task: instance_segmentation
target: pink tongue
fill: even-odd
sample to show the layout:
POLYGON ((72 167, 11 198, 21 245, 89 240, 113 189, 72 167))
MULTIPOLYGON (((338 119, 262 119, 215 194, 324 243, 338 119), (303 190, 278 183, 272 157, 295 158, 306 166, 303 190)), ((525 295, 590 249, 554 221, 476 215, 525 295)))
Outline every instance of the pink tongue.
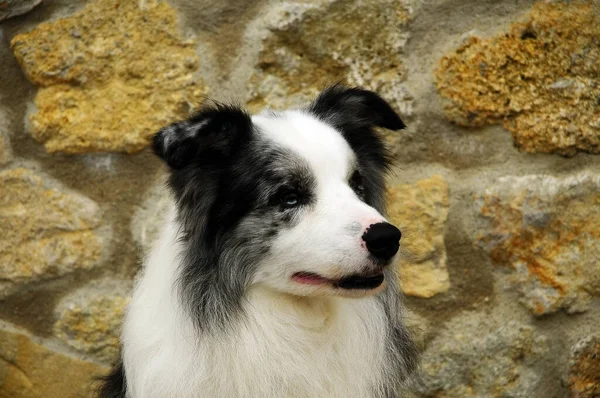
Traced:
POLYGON ((328 282, 328 279, 319 276, 315 274, 307 273, 298 273, 293 275, 293 279, 297 282, 303 284, 313 285, 317 285, 324 284, 328 282))

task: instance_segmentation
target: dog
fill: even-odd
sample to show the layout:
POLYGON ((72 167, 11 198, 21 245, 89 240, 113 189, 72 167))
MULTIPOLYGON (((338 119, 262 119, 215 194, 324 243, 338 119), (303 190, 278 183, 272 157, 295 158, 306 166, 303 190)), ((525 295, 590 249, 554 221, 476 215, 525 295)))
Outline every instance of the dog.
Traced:
POLYGON ((201 109, 194 116, 161 129, 152 139, 152 150, 168 165, 172 202, 163 230, 146 261, 126 313, 121 340, 121 360, 102 384, 99 397, 155 398, 176 397, 334 397, 380 398, 397 397, 417 365, 418 351, 403 321, 403 304, 397 276, 392 265, 399 249, 401 232, 384 218, 385 178, 391 160, 375 127, 398 131, 406 126, 385 100, 372 91, 339 85, 327 88, 306 109, 267 112, 252 116, 237 106, 216 104, 201 109))

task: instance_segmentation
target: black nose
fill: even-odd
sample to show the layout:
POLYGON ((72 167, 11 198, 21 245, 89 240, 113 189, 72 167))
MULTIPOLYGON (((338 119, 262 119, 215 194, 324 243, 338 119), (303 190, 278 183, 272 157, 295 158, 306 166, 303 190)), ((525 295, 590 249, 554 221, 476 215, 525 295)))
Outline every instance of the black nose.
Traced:
POLYGON ((392 258, 397 252, 399 248, 399 243, 401 236, 400 230, 391 224, 384 222, 372 224, 363 235, 362 238, 364 240, 369 251, 372 255, 379 259, 387 260, 392 258))

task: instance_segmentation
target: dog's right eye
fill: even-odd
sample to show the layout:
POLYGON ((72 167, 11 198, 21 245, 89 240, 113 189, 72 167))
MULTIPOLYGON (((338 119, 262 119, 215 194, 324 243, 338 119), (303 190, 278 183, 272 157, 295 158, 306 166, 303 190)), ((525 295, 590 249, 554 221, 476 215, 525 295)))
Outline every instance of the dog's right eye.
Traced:
POLYGON ((294 191, 290 191, 285 193, 281 195, 280 201, 281 205, 286 208, 292 208, 296 206, 300 203, 300 199, 298 193, 294 191))

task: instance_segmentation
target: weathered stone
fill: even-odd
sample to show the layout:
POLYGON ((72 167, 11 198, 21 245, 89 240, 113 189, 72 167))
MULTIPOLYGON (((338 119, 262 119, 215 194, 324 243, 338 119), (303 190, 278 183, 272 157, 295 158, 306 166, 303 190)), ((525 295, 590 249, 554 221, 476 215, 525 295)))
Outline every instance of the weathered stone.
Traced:
POLYGON ((451 120, 465 126, 477 126, 489 124, 502 123, 512 134, 516 144, 526 152, 554 152, 565 155, 572 155, 579 150, 600 154, 600 115, 597 110, 600 99, 600 87, 597 83, 600 70, 600 15, 591 2, 574 1, 570 2, 538 2, 524 21, 513 24, 508 33, 488 39, 470 37, 454 52, 442 58, 437 73, 437 87, 442 97, 447 99, 446 113, 451 120))
POLYGON ((33 341, 23 334, 0 330, 0 396, 14 398, 81 398, 93 396, 93 378, 107 373, 107 368, 53 351, 48 348, 33 341))
POLYGON ((422 382, 413 388, 423 396, 440 398, 445 397, 518 397, 527 398, 536 396, 536 391, 542 380, 542 376, 535 371, 535 365, 542 360, 549 348, 546 337, 538 333, 533 327, 508 320, 502 314, 489 314, 485 313, 466 313, 450 321, 440 333, 429 345, 422 358, 422 382))
POLYGON ((40 4, 42 0, 0 0, 0 21, 16 16, 24 14, 30 11, 35 7, 40 4))
POLYGON ((72 347, 101 361, 110 364, 117 360, 119 352, 119 341, 120 329, 126 306, 129 300, 129 286, 122 283, 107 280, 107 281, 96 282, 79 289, 63 299, 56 310, 58 319, 54 325, 54 334, 68 343, 72 347))
POLYGON ((401 283, 402 289, 406 295, 428 298, 448 290, 450 286, 449 277, 446 265, 446 252, 444 244, 444 234, 449 205, 448 192, 448 185, 441 176, 434 176, 428 179, 421 180, 414 184, 392 186, 388 193, 388 212, 390 221, 399 227, 403 233, 401 244, 400 267, 401 283))
POLYGON ((0 166, 6 165, 8 163, 12 160, 12 153, 8 137, 6 133, 0 130, 0 166))
POLYGON ((600 397, 600 337, 596 335, 592 335, 580 341, 573 347, 569 361, 568 385, 574 398, 595 398, 600 397))
POLYGON ((95 0, 69 18, 41 24, 31 32, 15 36, 11 43, 12 50, 27 76, 34 83, 41 86, 35 99, 37 110, 31 117, 31 132, 38 141, 43 142, 49 152, 79 153, 97 151, 122 151, 133 153, 148 145, 150 136, 166 123, 187 115, 191 108, 201 103, 206 90, 196 73, 200 64, 192 40, 184 40, 178 28, 176 12, 165 3, 152 0, 142 2, 131 0, 117 2, 113 0, 95 0))
POLYGON ((59 187, 51 187, 51 180, 23 167, 0 172, 0 223, 2 230, 0 237, 0 296, 7 294, 20 284, 52 278, 63 275, 78 269, 88 269, 94 267, 101 257, 102 241, 97 229, 101 224, 99 207, 92 200, 74 193, 67 192, 59 187))
POLYGON ((536 316, 564 309, 571 313, 585 311, 588 307, 591 295, 600 295, 600 228, 600 176, 596 173, 582 173, 578 175, 562 178, 539 176, 505 177, 495 180, 493 186, 477 197, 476 203, 485 221, 480 226, 481 230, 478 237, 479 245, 486 249, 495 263, 509 267, 512 271, 507 278, 508 283, 517 287, 521 294, 523 302, 536 316))
POLYGON ((160 229, 164 222, 169 210, 169 205, 171 202, 170 196, 165 181, 161 180, 156 182, 146 195, 146 199, 137 207, 131 222, 131 228, 133 239, 140 246, 142 256, 148 255, 155 241, 158 237, 160 229))
POLYGON ((256 70, 249 80, 250 92, 249 104, 254 111, 267 106, 277 109, 303 105, 314 98, 318 91, 338 81, 375 90, 392 103, 402 114, 410 114, 412 110, 412 98, 400 84, 406 78, 400 55, 408 36, 406 26, 411 13, 407 1, 390 0, 369 2, 352 0, 322 0, 310 3, 302 1, 283 2, 265 17, 269 24, 269 33, 263 41, 256 70))

